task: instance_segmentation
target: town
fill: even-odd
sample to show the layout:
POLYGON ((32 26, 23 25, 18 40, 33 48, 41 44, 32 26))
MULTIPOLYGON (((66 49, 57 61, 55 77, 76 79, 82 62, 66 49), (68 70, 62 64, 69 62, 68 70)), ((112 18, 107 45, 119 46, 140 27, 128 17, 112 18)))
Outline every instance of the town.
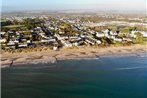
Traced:
POLYGON ((140 44, 145 43, 147 40, 147 22, 146 18, 142 18, 141 16, 140 18, 121 16, 122 15, 117 15, 111 14, 113 15, 99 14, 92 15, 88 14, 90 15, 67 15, 49 16, 45 15, 37 16, 28 16, 24 17, 24 16, 2 17, 1 24, 1 31, 0 33, 1 37, 0 41, 2 50, 9 51, 25 48, 45 47, 49 47, 49 48, 54 50, 58 50, 61 48, 81 47, 84 46, 97 46, 101 47, 102 46, 119 45, 123 45, 140 44))
POLYGON ((4 98, 147 98, 147 0, 1 0, 0 42, 0 60, 1 85, 1 97, 4 98))

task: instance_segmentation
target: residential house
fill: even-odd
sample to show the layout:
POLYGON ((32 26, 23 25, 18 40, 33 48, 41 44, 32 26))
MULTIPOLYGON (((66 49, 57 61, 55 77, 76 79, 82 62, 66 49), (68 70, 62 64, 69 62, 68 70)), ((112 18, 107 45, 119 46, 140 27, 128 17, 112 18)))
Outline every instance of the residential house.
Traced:
POLYGON ((136 35, 135 34, 139 32, 140 33, 141 33, 143 37, 147 37, 147 32, 143 31, 139 31, 135 30, 136 31, 131 31, 131 32, 130 36, 134 38, 136 38, 136 35))
POLYGON ((92 45, 99 44, 103 43, 99 40, 95 39, 91 37, 86 37, 85 41, 92 45))
POLYGON ((117 42, 122 42, 123 40, 123 38, 119 37, 115 37, 113 40, 117 42))
POLYGON ((6 43, 7 40, 4 38, 2 39, 0 39, 0 43, 6 43))
POLYGON ((72 45, 69 41, 63 40, 61 40, 61 43, 66 47, 72 47, 72 45))
POLYGON ((16 45, 14 41, 9 41, 6 45, 6 49, 16 49, 16 45))
POLYGON ((105 36, 105 34, 104 33, 96 32, 96 37, 101 38, 105 36))
POLYGON ((18 46, 18 48, 27 48, 28 46, 28 44, 26 43, 19 43, 18 46))

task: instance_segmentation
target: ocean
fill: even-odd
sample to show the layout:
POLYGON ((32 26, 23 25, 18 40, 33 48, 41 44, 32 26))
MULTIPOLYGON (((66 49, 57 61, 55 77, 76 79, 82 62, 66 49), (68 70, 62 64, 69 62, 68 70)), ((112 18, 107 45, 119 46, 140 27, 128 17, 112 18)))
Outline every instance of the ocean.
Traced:
POLYGON ((2 98, 147 98, 147 55, 141 55, 139 56, 114 56, 102 57, 99 59, 76 60, 72 60, 58 61, 57 63, 51 64, 46 64, 26 65, 16 66, 9 68, 3 68, 1 71, 1 90, 2 98))

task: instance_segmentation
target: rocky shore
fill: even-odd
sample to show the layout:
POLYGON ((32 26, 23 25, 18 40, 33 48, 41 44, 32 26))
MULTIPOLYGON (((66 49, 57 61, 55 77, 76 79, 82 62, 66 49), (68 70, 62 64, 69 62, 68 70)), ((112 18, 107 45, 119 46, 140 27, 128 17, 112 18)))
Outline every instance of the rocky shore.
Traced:
POLYGON ((16 53, 9 53, 7 52, 1 53, 1 68, 14 66, 19 65, 26 64, 30 64, 47 63, 54 63, 58 61, 59 60, 77 59, 97 58, 100 58, 101 56, 118 55, 139 55, 141 53, 147 53, 147 46, 145 45, 135 45, 131 46, 124 46, 114 47, 114 46, 102 48, 103 47, 84 47, 68 49, 66 48, 60 49, 59 51, 49 50, 40 51, 34 52, 30 52, 24 53, 26 52, 16 53))

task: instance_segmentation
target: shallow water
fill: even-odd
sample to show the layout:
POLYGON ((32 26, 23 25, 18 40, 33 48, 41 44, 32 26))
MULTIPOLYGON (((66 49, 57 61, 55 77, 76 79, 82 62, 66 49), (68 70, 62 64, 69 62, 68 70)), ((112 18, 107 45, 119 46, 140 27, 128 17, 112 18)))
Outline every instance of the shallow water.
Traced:
POLYGON ((147 98, 147 57, 146 55, 143 55, 139 56, 124 56, 120 57, 116 56, 112 57, 103 57, 99 59, 83 60, 77 60, 59 61, 58 63, 52 64, 44 64, 30 65, 26 65, 2 69, 2 98, 147 98))

